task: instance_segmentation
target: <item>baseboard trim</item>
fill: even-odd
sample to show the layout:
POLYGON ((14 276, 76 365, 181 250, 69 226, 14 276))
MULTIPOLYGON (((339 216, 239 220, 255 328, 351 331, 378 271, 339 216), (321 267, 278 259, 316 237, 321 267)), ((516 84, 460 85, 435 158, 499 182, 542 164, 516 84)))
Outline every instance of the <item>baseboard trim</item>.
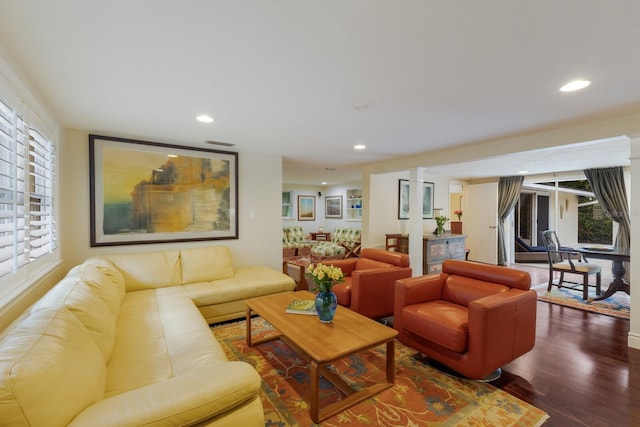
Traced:
POLYGON ((628 335, 628 346, 635 349, 639 349, 640 351, 640 334, 630 333, 628 335))

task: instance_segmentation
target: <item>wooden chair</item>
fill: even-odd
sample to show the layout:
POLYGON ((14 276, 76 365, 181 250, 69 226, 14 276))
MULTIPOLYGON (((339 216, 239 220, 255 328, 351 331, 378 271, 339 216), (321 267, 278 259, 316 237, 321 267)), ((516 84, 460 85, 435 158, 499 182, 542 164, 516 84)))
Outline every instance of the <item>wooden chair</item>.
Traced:
MULTIPOLYGON (((569 273, 581 275, 583 279, 582 282, 583 300, 588 300, 589 275, 596 274, 596 294, 601 295, 601 267, 597 265, 578 261, 580 255, 577 251, 573 251, 561 246, 555 230, 546 230, 541 233, 542 240, 547 251, 549 266, 549 278, 548 291, 551 291, 555 272, 560 272, 560 277, 557 285, 560 289, 564 281, 564 273, 569 273)), ((576 284, 573 282, 566 282, 571 283, 576 284)))

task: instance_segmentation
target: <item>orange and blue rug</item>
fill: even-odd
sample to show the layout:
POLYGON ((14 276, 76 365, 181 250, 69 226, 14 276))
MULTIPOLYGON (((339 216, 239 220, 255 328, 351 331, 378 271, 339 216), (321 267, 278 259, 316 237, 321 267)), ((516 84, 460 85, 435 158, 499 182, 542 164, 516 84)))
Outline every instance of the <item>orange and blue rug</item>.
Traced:
MULTIPOLYGON (((394 386, 318 424, 311 422, 309 410, 309 364, 280 340, 273 340, 254 347, 247 347, 245 335, 245 321, 240 321, 213 327, 212 331, 224 348, 229 359, 248 362, 259 372, 263 380, 261 398, 265 413, 265 427, 310 426, 421 426, 428 425, 463 426, 539 426, 549 417, 546 413, 489 384, 459 379, 448 376, 421 362, 418 352, 396 341, 395 378, 394 386)), ((333 367, 345 380, 353 384, 377 382, 385 378, 385 356, 386 346, 381 346, 338 361, 333 367)), ((345 397, 330 383, 321 378, 321 404, 326 405, 345 397)), ((264 319, 256 318, 252 322, 254 336, 260 337, 275 333, 273 328, 264 319)))
MULTIPOLYGON (((610 297, 604 300, 588 302, 582 299, 582 289, 580 285, 575 289, 565 287, 559 288, 554 285, 551 291, 547 291, 548 283, 546 282, 532 288, 537 292, 539 300, 546 302, 565 306, 573 308, 625 319, 630 319, 630 296, 623 292, 617 292, 610 297)), ((590 289, 590 296, 596 297, 594 289, 590 289)), ((607 284, 603 286, 603 292, 609 286, 607 284)))

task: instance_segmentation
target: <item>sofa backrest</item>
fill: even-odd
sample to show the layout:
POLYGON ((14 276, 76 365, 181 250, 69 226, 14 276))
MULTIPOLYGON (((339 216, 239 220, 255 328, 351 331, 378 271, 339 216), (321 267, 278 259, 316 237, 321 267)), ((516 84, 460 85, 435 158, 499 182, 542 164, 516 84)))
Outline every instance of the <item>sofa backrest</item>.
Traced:
POLYGON ((344 227, 337 227, 332 234, 331 239, 332 242, 338 244, 342 244, 346 246, 351 247, 356 244, 360 243, 361 239, 361 231, 360 229, 344 227))
POLYGON ((531 281, 530 275, 525 271, 518 270, 506 267, 480 263, 471 261, 453 260, 444 260, 442 267, 442 272, 451 275, 457 275, 492 283, 500 284, 512 288, 516 288, 524 290, 530 289, 531 281))
POLYGON ((389 268, 394 266, 388 263, 383 262, 372 259, 360 257, 356 262, 354 270, 363 270, 381 268, 389 268))
POLYGON ((528 290, 530 286, 530 278, 529 273, 509 268, 467 261, 453 260, 444 260, 442 272, 444 278, 441 299, 461 305, 468 306, 471 301, 495 294, 507 291, 512 288, 528 290))
POLYGON ((231 252, 228 247, 224 246, 206 246, 208 247, 183 249, 180 252, 180 260, 182 272, 182 284, 187 284, 232 278, 234 275, 234 270, 231 252))
POLYGON ((30 311, 66 308, 78 318, 101 351, 106 364, 111 354, 115 340, 116 323, 121 304, 125 294, 125 288, 124 279, 114 267, 110 267, 87 264, 83 264, 74 267, 68 274, 31 307, 30 311))
POLYGON ((453 275, 449 275, 443 283, 441 299, 447 301, 460 305, 468 306, 470 302, 484 297, 499 293, 508 291, 510 287, 494 283, 479 280, 463 276, 453 275))
POLYGON ((290 226, 283 229, 283 242, 291 243, 300 242, 304 241, 306 238, 306 234, 301 226, 290 226))
POLYGON ((408 254, 397 252, 393 252, 380 249, 372 248, 365 248, 361 250, 360 257, 361 260, 366 259, 373 260, 395 266, 402 267, 410 267, 410 259, 408 254))
POLYGON ((121 303, 124 298, 126 291, 125 279, 112 263, 96 258, 90 258, 80 265, 76 266, 69 271, 63 280, 75 280, 85 282, 100 296, 107 306, 110 311, 117 317, 119 313, 121 303))
POLYGON ((180 285, 182 284, 182 276, 179 250, 171 250, 167 251, 156 251, 135 253, 102 255, 102 257, 111 262, 115 266, 125 279, 126 287, 127 292, 180 285))

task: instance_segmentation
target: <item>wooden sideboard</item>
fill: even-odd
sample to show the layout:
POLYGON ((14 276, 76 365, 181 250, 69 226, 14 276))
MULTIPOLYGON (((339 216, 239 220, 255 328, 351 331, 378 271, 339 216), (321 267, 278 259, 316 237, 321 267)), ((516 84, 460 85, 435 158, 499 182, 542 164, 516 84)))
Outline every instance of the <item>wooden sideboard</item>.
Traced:
MULTIPOLYGON (((442 262, 446 259, 454 259, 465 260, 465 235, 453 234, 446 234, 442 236, 438 236, 433 234, 423 235, 423 274, 433 274, 441 272, 442 268, 442 262)), ((386 241, 387 250, 393 250, 405 253, 409 253, 408 235, 392 234, 386 234, 386 241)))
POLYGON ((329 232, 310 232, 311 240, 318 241, 330 241, 331 239, 331 233, 329 232))

